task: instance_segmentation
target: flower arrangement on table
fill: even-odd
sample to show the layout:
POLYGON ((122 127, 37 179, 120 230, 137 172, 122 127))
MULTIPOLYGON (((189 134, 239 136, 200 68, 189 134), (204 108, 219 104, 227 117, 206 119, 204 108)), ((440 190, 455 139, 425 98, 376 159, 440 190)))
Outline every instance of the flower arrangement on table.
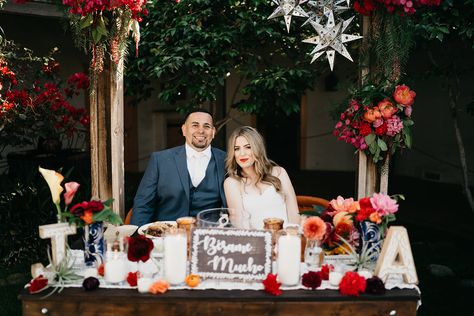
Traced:
POLYGON ((76 108, 69 102, 75 97, 89 88, 89 77, 83 73, 72 74, 67 80, 66 85, 60 79, 58 75, 60 65, 52 56, 59 51, 56 47, 45 57, 36 57, 31 50, 21 47, 8 40, 0 53, 0 119, 2 123, 0 129, 0 154, 6 146, 19 147, 27 145, 35 145, 41 150, 42 140, 55 140, 58 145, 65 144, 72 148, 78 145, 77 143, 86 141, 89 123, 89 116, 84 108, 76 108))
POLYGON ((406 148, 411 148, 412 141, 410 128, 414 123, 411 118, 412 108, 416 94, 415 92, 405 85, 398 85, 394 88, 390 87, 376 86, 369 84, 360 89, 352 92, 348 102, 347 107, 339 116, 339 120, 336 124, 333 133, 338 139, 354 146, 357 150, 363 152, 370 157, 376 163, 383 161, 399 149, 406 148))
POLYGON ((388 224, 396 219, 395 215, 399 207, 397 199, 404 199, 401 195, 390 196, 382 193, 375 193, 370 197, 365 197, 357 201, 352 198, 346 199, 340 196, 330 201, 328 208, 322 212, 321 217, 326 223, 327 228, 323 246, 327 255, 350 254, 356 252, 367 257, 363 258, 359 257, 359 261, 357 264, 364 265, 368 261, 373 261, 374 250, 377 256, 381 246, 380 240, 384 238, 388 224), (376 243, 370 246, 371 241, 376 243))
POLYGON ((142 19, 148 13, 145 0, 126 0, 112 1, 90 0, 85 1, 63 0, 64 5, 70 7, 69 12, 70 25, 76 36, 76 43, 87 51, 92 51, 92 57, 90 67, 94 76, 102 72, 106 54, 110 53, 114 62, 118 63, 119 59, 125 54, 127 45, 127 37, 130 30, 133 30, 137 53, 138 51, 138 43, 140 38, 139 23, 142 19))
POLYGON ((353 6, 355 11, 362 15, 370 15, 378 8, 388 13, 395 13, 401 16, 412 15, 416 12, 416 8, 427 6, 439 6, 442 0, 355 0, 353 6))
POLYGON ((121 225, 123 222, 119 215, 115 214, 110 207, 113 199, 110 199, 104 202, 97 200, 85 201, 75 204, 68 210, 75 195, 80 186, 78 182, 68 182, 63 186, 67 189, 63 195, 65 205, 64 210, 61 207, 61 194, 65 189, 60 185, 64 179, 63 175, 53 170, 46 169, 39 167, 39 171, 46 181, 51 192, 52 200, 56 208, 58 222, 61 222, 66 219, 71 224, 76 224, 79 228, 96 222, 108 222, 114 225, 121 225))

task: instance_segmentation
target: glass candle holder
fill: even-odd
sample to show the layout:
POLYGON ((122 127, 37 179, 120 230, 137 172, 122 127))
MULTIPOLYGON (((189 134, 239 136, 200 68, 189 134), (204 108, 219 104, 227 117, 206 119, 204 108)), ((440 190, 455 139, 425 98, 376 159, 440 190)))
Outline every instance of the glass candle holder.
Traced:
POLYGON ((186 231, 187 239, 187 253, 189 259, 190 254, 191 234, 191 232, 192 228, 196 227, 196 218, 192 217, 181 217, 176 220, 178 228, 184 229, 186 231))
POLYGON ((165 280, 174 285, 183 283, 186 277, 187 259, 187 239, 186 230, 181 228, 171 229, 164 234, 164 256, 163 260, 164 276, 165 280))
POLYGON ((284 229, 286 230, 281 230, 276 233, 276 271, 279 281, 284 285, 290 286, 298 284, 300 280, 300 268, 301 246, 301 237, 297 230, 293 229, 284 229))
POLYGON ((107 250, 105 259, 104 274, 105 281, 110 284, 116 284, 121 283, 125 281, 128 273, 127 260, 127 251, 126 253, 127 244, 124 238, 118 238, 118 231, 115 240, 111 243, 107 244, 107 250))

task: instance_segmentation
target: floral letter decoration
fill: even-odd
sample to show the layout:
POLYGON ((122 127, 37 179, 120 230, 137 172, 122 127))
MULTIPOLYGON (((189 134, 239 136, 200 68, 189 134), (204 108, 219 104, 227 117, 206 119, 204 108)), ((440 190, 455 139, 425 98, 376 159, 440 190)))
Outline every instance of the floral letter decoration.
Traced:
POLYGON ((373 159, 374 164, 383 161, 389 156, 394 154, 397 149, 407 148, 411 148, 411 132, 410 128, 414 123, 411 118, 412 108, 416 94, 407 85, 399 85, 394 88, 388 87, 379 87, 369 84, 356 91, 352 92, 346 109, 340 115, 333 133, 338 139, 354 146, 359 151, 361 151, 373 159))

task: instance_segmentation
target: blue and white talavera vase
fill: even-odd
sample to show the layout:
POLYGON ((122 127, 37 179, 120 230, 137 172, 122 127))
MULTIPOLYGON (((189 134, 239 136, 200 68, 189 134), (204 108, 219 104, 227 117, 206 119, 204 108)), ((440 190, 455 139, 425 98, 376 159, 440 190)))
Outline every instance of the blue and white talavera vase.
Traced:
MULTIPOLYGON (((372 255, 375 251, 375 253, 380 254, 383 243, 384 236, 381 235, 380 226, 372 222, 366 221, 360 222, 361 242, 361 246, 364 246, 368 251, 367 255, 372 255)), ((378 255, 372 257, 372 262, 376 262, 378 258, 378 255)))
POLYGON ((103 222, 94 222, 84 227, 84 262, 87 267, 99 266, 103 262, 104 258, 105 250, 104 227, 103 222))

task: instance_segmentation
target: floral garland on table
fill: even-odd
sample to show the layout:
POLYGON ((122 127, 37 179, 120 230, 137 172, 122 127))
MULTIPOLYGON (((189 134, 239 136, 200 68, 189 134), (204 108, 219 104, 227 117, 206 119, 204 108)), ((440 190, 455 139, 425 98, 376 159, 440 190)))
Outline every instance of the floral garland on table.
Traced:
POLYGON ((132 30, 137 52, 138 54, 138 45, 140 38, 139 25, 138 23, 142 21, 142 17, 148 14, 145 0, 119 0, 115 1, 107 0, 63 0, 64 5, 70 7, 69 12, 70 24, 76 36, 76 43, 87 51, 92 51, 92 58, 90 66, 92 74, 96 75, 100 74, 103 70, 106 53, 110 53, 113 61, 117 64, 121 58, 125 55, 127 44, 126 40, 130 30, 132 30))
POLYGON ((367 156, 371 157, 374 163, 382 162, 388 157, 394 154, 398 149, 407 148, 411 148, 412 141, 410 128, 414 123, 411 118, 414 101, 416 93, 405 85, 398 85, 394 88, 388 88, 369 84, 353 92, 347 103, 347 107, 339 116, 339 120, 336 124, 333 133, 338 139, 354 146, 359 151, 364 152, 367 156))

